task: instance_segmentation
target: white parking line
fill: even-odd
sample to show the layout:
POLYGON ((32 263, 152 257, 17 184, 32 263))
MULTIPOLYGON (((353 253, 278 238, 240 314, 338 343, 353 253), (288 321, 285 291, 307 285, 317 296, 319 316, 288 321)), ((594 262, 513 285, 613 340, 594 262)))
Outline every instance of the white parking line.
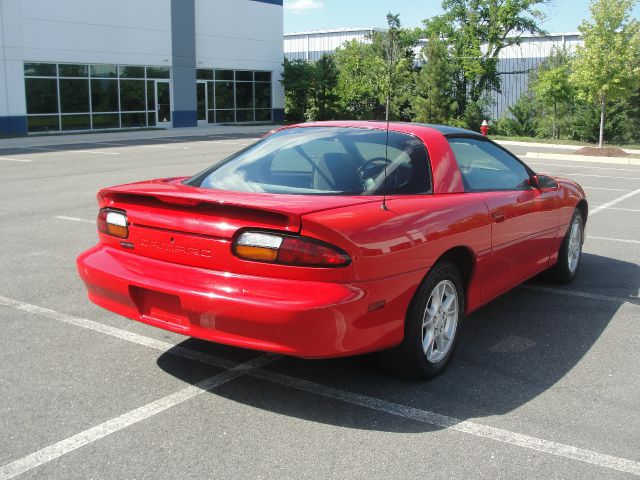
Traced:
POLYGON ((20 162, 32 162, 31 160, 27 159, 20 159, 12 158, 0 157, 0 161, 20 162))
POLYGON ((640 193, 640 188, 624 195, 599 206, 589 212, 589 217, 596 214, 614 205, 634 196, 640 193))
POLYGON ((591 187, 583 186, 582 188, 585 190, 595 190, 610 191, 627 192, 631 192, 631 190, 627 189, 610 188, 598 187, 591 187))
POLYGON ((552 288, 533 285, 525 285, 520 285, 520 288, 548 293, 578 297, 604 301, 614 303, 620 304, 624 303, 629 305, 640 306, 640 297, 636 296, 631 296, 627 298, 623 297, 616 297, 610 296, 563 289, 557 288, 552 288))
POLYGON ((96 224, 95 220, 90 220, 81 218, 64 216, 54 216, 54 218, 61 220, 71 221, 75 222, 86 223, 96 224))
MULTIPOLYGON (((551 174, 555 176, 558 175, 562 175, 580 177, 608 178, 612 179, 635 180, 640 180, 640 177, 613 176, 602 175, 588 174, 577 173, 559 172, 554 172, 551 174)), ((583 188, 589 188, 588 186, 583 188)))
POLYGON ((105 437, 158 414, 168 409, 185 402, 201 394, 238 378, 252 369, 263 367, 278 357, 262 355, 247 362, 239 364, 230 369, 206 379, 198 383, 171 394, 93 427, 8 464, 0 468, 0 479, 8 480, 105 437))
POLYGON ((609 207, 609 210, 623 211, 630 212, 640 212, 640 209, 623 208, 617 207, 609 207))
POLYGON ((143 148, 150 148, 169 149, 170 149, 190 150, 190 148, 189 147, 179 146, 156 145, 142 145, 143 148))
POLYGON ((624 239, 612 238, 608 237, 592 236, 587 236, 588 239, 603 240, 607 241, 620 242, 625 243, 640 244, 640 241, 636 240, 624 239))
MULTIPOLYGON (((73 436, 0 468, 0 479, 9 479, 27 470, 43 464, 80 447, 165 410, 176 404, 194 397, 198 393, 193 389, 214 388, 204 382, 212 382, 215 387, 220 379, 230 381, 244 374, 296 389, 399 416, 424 423, 469 434, 488 439, 562 457, 581 461, 594 465, 640 476, 640 462, 621 458, 476 423, 406 406, 377 398, 346 391, 269 371, 261 370, 259 365, 249 363, 238 366, 231 378, 225 376, 230 370, 195 385, 73 436)), ((169 344, 102 324, 0 296, 0 304, 92 330, 161 350, 172 348, 170 353, 214 365, 229 361, 169 344)), ((272 359, 259 357, 253 361, 269 363, 272 359)), ((561 294, 565 292, 548 289, 561 294)))
POLYGON ((640 167, 636 169, 631 169, 611 167, 604 167, 594 166, 580 165, 564 164, 536 162, 527 162, 528 165, 558 166, 568 168, 574 168, 582 170, 585 169, 606 170, 621 171, 635 172, 636 173, 640 172, 640 167))

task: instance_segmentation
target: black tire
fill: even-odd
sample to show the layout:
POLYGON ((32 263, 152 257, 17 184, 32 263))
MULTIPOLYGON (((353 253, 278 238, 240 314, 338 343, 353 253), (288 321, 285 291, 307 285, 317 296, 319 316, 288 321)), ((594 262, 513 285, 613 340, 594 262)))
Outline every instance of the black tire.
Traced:
POLYGON ((398 346, 380 353, 379 357, 383 366, 396 375, 416 379, 428 379, 436 376, 444 371, 455 350, 458 340, 461 322, 463 318, 465 309, 465 291, 461 277, 455 265, 449 262, 438 262, 429 272, 418 289, 408 310, 405 325, 404 339, 398 346), (423 347, 423 319, 427 313, 427 308, 435 289, 440 285, 445 285, 449 290, 452 286, 455 290, 455 296, 451 295, 457 306, 457 315, 454 323, 451 316, 447 319, 443 319, 444 325, 450 325, 453 329, 451 343, 443 356, 435 361, 430 361, 423 347))
POLYGON ((576 278, 579 268, 582 255, 582 245, 584 241, 584 220, 580 211, 576 208, 558 253, 558 260, 556 264, 544 273, 543 279, 554 283, 563 284, 570 283, 576 278), (569 260, 570 252, 572 230, 574 223, 578 223, 579 234, 578 249, 579 247, 577 262, 574 268, 571 268, 571 264, 569 260))

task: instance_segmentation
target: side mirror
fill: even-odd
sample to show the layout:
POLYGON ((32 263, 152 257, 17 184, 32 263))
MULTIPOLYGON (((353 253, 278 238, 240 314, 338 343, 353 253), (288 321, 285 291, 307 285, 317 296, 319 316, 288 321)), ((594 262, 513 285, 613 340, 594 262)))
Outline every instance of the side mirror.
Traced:
POLYGON ((533 188, 538 189, 540 188, 540 184, 539 179, 537 175, 531 175, 529 179, 529 185, 533 188))

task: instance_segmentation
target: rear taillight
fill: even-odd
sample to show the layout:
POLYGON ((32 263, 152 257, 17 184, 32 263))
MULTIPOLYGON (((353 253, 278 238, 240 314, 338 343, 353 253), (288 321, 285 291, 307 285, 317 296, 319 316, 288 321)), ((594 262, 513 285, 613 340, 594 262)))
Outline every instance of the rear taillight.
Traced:
POLYGON ((350 264, 351 258, 339 248, 317 240, 306 237, 296 237, 264 232, 244 232, 235 241, 233 247, 234 254, 242 259, 256 261, 282 264, 287 265, 313 267, 341 267, 350 264))
POLYGON ((128 238, 128 224, 126 214, 124 211, 109 209, 100 209, 97 221, 98 230, 103 233, 120 238, 128 238))

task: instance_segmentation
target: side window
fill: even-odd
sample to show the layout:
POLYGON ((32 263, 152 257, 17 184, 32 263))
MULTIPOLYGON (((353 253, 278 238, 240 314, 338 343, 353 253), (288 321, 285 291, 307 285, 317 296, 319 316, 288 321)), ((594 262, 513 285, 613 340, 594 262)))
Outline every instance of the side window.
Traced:
POLYGON ((524 190, 528 188, 529 173, 523 165, 509 154, 503 150, 489 142, 470 138, 449 138, 448 140, 457 161, 467 191, 519 190, 524 190))

